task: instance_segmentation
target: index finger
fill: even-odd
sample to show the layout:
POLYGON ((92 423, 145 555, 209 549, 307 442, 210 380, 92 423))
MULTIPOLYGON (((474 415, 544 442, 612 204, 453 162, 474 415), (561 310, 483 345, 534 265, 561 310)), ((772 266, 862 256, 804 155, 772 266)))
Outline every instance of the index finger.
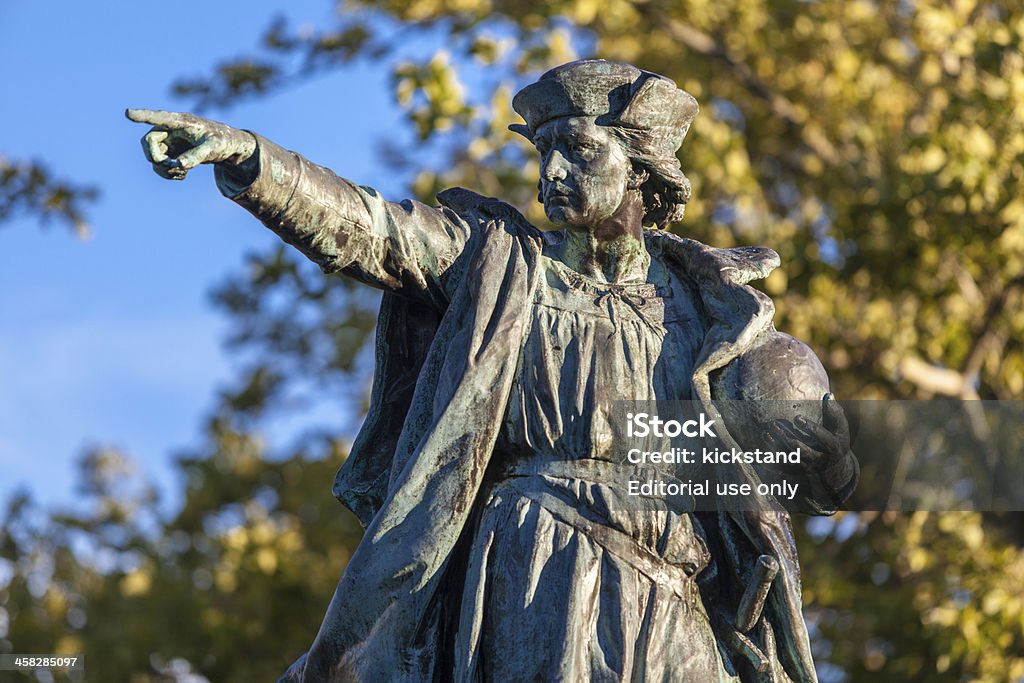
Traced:
POLYGON ((136 109, 126 109, 125 114, 128 119, 135 122, 144 123, 167 128, 178 129, 186 127, 189 123, 190 116, 188 114, 171 112, 160 110, 136 109))

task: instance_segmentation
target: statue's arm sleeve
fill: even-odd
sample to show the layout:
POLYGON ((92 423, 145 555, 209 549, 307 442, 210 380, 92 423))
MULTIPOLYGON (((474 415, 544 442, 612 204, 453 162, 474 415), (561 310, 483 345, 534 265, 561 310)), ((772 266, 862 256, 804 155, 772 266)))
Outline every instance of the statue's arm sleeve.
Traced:
POLYGON ((241 167, 216 165, 215 175, 219 189, 328 273, 340 272, 373 286, 445 307, 459 269, 453 267, 466 247, 470 233, 469 225, 451 210, 434 208, 409 200, 398 203, 384 201, 375 190, 355 184, 257 135, 257 153, 241 167))

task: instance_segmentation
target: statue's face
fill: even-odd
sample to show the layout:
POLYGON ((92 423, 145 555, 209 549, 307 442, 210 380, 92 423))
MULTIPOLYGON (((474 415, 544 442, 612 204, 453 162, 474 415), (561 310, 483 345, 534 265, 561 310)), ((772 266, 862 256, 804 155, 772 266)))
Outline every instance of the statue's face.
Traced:
POLYGON ((546 216, 558 227, 591 229, 610 217, 619 209, 625 197, 631 164, 618 141, 602 126, 597 125, 592 117, 565 117, 550 121, 540 126, 534 134, 534 142, 541 157, 540 185, 546 216))

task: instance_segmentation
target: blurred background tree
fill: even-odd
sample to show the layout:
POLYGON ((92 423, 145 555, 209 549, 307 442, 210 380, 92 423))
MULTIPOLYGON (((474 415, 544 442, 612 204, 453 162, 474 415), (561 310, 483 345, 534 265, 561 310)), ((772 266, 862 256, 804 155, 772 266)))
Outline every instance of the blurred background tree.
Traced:
MULTIPOLYGON (((461 184, 511 201, 543 225, 536 194, 537 160, 527 143, 509 132, 511 94, 545 69, 580 56, 623 60, 673 78, 703 106, 680 156, 695 188, 685 221, 673 230, 717 246, 767 244, 779 251, 784 265, 763 284, 778 304, 777 327, 809 342, 822 358, 840 397, 871 399, 950 397, 1016 399, 1024 393, 1024 198, 1024 8, 1012 1, 804 2, 793 0, 660 1, 399 0, 371 3, 347 0, 332 23, 308 31, 276 21, 261 38, 259 56, 224 61, 209 74, 190 77, 173 86, 187 109, 223 108, 364 59, 391 76, 391 88, 420 144, 412 149, 381 142, 381 163, 418 170, 409 193, 429 202, 440 188, 461 184)), ((152 489, 131 475, 129 456, 100 448, 83 458, 82 513, 48 513, 23 496, 9 502, 0 537, 3 556, 14 559, 0 593, 0 625, 23 651, 85 651, 93 680, 270 680, 309 644, 360 528, 329 496, 329 485, 348 447, 336 432, 306 435, 284 452, 268 452, 259 435, 269 420, 302 407, 293 397, 365 393, 366 344, 372 333, 375 296, 340 280, 328 280, 284 247, 249 257, 246 268, 219 287, 213 299, 232 323, 229 342, 250 360, 209 418, 205 446, 179 459, 186 482, 183 507, 170 518, 152 514, 152 489)), ((1019 516, 970 513, 862 513, 798 522, 808 620, 823 681, 1024 681, 1024 537, 1019 516)))
POLYGON ((89 229, 85 214, 85 207, 98 196, 96 187, 74 183, 55 177, 46 164, 39 161, 10 160, 0 154, 0 225, 21 213, 37 218, 44 226, 55 220, 68 226, 81 238, 88 237, 89 229))

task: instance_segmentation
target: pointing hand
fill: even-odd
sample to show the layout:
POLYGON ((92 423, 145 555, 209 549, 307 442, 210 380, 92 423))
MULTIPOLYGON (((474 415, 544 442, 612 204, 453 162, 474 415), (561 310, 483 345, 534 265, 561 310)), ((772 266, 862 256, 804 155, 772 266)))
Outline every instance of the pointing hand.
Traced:
POLYGON ((237 165, 251 157, 256 149, 256 141, 252 134, 221 123, 196 116, 192 114, 142 109, 127 109, 126 118, 135 122, 151 124, 153 128, 142 138, 142 145, 145 156, 152 164, 155 172, 164 178, 183 180, 190 169, 202 163, 225 163, 237 165))

